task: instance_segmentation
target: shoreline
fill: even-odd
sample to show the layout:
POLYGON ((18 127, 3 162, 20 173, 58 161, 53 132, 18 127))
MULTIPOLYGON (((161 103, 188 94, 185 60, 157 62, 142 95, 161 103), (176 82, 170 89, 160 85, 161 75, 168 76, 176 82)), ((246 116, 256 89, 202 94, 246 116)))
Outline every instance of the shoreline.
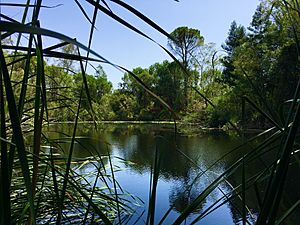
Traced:
MULTIPOLYGON (((148 125, 175 125, 175 121, 79 121, 78 124, 92 124, 96 123, 98 125, 104 124, 117 125, 121 124, 124 125, 143 125, 141 124, 148 125)), ((210 131, 230 131, 235 129, 226 128, 222 128, 204 127, 199 124, 201 123, 189 123, 178 121, 176 121, 176 125, 180 125, 187 126, 196 127, 201 130, 210 131)), ((266 129, 258 128, 248 128, 250 129, 245 129, 244 132, 261 132, 265 130, 266 129)), ((72 121, 58 121, 54 122, 49 122, 49 124, 73 124, 76 122, 72 121)))

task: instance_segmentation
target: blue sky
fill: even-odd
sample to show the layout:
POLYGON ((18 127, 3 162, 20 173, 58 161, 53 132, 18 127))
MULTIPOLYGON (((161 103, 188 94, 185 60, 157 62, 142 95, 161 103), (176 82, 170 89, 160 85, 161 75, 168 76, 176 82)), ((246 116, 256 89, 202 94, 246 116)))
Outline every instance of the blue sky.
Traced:
MULTIPOLYGON (((231 23, 234 19, 238 23, 247 27, 251 21, 254 12, 260 0, 181 0, 179 3, 172 0, 127 0, 126 2, 140 11, 162 27, 168 32, 172 32, 176 28, 180 26, 186 26, 199 29, 204 38, 206 43, 214 41, 219 49, 221 45, 225 40, 231 23)), ((92 49, 112 62, 130 69, 140 66, 147 67, 157 62, 161 62, 166 59, 170 59, 166 53, 159 47, 150 41, 129 30, 112 19, 99 12, 96 25, 97 29, 93 39, 92 49)), ((89 24, 82 14, 73 0, 43 0, 43 4, 51 6, 59 4, 64 4, 54 9, 42 9, 40 17, 42 27, 58 31, 72 37, 76 37, 77 40, 87 45, 89 34, 89 24)), ((127 20, 161 44, 167 46, 167 38, 136 18, 125 10, 107 0, 114 12, 127 20)), ((109 79, 116 88, 121 81, 122 73, 110 66, 103 65, 109 79)), ((17 11, 13 11, 5 7, 1 11, 17 18, 22 14, 21 10, 17 11)), ((93 9, 86 4, 84 0, 79 0, 85 7, 88 14, 92 15, 93 9)), ((88 69, 89 74, 94 72, 90 69, 88 69)), ((1 2, 14 2, 6 0, 1 2)))

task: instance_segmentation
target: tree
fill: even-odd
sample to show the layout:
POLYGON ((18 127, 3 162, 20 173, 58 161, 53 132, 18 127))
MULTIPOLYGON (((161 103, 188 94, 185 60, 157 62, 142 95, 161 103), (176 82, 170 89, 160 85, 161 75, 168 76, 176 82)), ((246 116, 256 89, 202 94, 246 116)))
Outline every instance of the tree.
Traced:
MULTIPOLYGON (((231 25, 228 36, 225 43, 222 47, 228 53, 223 59, 223 64, 224 68, 221 79, 222 83, 230 85, 230 89, 223 97, 224 102, 236 102, 235 109, 239 107, 239 112, 232 107, 232 111, 235 112, 237 120, 241 120, 241 113, 242 109, 241 102, 241 97, 245 96, 257 105, 261 109, 268 113, 272 118, 280 124, 283 117, 278 109, 284 102, 292 98, 297 83, 300 66, 297 55, 297 44, 293 36, 293 29, 299 33, 298 23, 291 24, 290 16, 294 16, 293 11, 289 17, 285 12, 286 10, 283 4, 276 0, 268 1, 263 0, 257 8, 247 33, 244 27, 237 25, 235 21, 231 25)), ((258 112, 248 106, 244 111, 247 124, 258 127, 268 126, 268 120, 258 112)), ((300 21, 295 17, 294 21, 300 21)))
MULTIPOLYGON (((153 73, 156 78, 155 91, 158 95, 162 97, 175 111, 179 111, 183 109, 183 76, 184 78, 183 72, 180 68, 179 65, 174 62, 169 62, 165 60, 163 63, 157 63, 149 67, 150 72, 153 73)), ((157 109, 159 105, 157 103, 155 109, 157 109)), ((155 110, 160 113, 163 110, 155 110)))
MULTIPOLYGON (((184 77, 183 72, 179 65, 175 62, 169 62, 166 60, 162 63, 156 63, 147 68, 134 68, 133 73, 141 79, 145 85, 164 100, 167 104, 171 106, 174 111, 178 112, 184 110, 183 97, 183 83, 184 77)), ((169 111, 164 109, 160 103, 145 91, 138 81, 129 74, 125 73, 122 79, 124 81, 120 85, 120 93, 114 93, 114 99, 122 99, 121 103, 124 107, 123 108, 129 107, 132 109, 136 119, 147 120, 152 119, 169 119, 170 117, 169 111), (126 103, 131 102, 133 98, 136 102, 136 105, 126 103)), ((122 116, 122 118, 126 118, 120 107, 115 102, 113 108, 116 114, 122 116)))
MULTIPOLYGON (((100 109, 102 108, 96 105, 103 104, 103 98, 107 95, 111 94, 112 90, 112 84, 111 82, 107 80, 107 76, 102 67, 99 65, 94 75, 85 74, 87 83, 88 89, 91 99, 90 99, 93 106, 93 109, 95 112, 97 117, 98 114, 103 114, 103 112, 96 112, 95 109, 100 109), (95 104, 96 107, 94 107, 95 104)), ((79 98, 81 91, 83 80, 82 73, 78 73, 74 75, 74 93, 75 97, 79 98)), ((86 93, 84 90, 82 100, 82 108, 88 112, 90 112, 90 104, 86 93)), ((105 112, 106 115, 109 112, 105 112)), ((105 118, 100 118, 103 119, 105 118)))
MULTIPOLYGON (((200 46, 202 46, 204 42, 204 38, 201 35, 199 30, 186 27, 177 27, 170 35, 171 37, 168 41, 168 45, 172 52, 178 56, 185 70, 188 71, 191 69, 193 59, 200 46)), ((188 88, 190 80, 190 76, 189 78, 186 74, 184 77, 184 105, 187 106, 188 100, 188 88)))
POLYGON ((95 73, 95 79, 96 81, 94 85, 96 85, 95 91, 94 95, 97 100, 96 101, 102 100, 101 99, 104 95, 109 94, 112 92, 112 83, 107 79, 107 75, 103 69, 101 65, 99 65, 96 70, 95 73))
POLYGON ((136 119, 136 116, 135 111, 137 103, 136 98, 133 94, 128 93, 121 89, 117 89, 119 90, 114 91, 111 97, 110 104, 111 102, 111 107, 115 115, 114 120, 132 120, 136 119))
MULTIPOLYGON (((152 116, 151 110, 154 104, 153 97, 141 86, 139 82, 128 73, 125 73, 123 79, 122 77, 123 82, 121 85, 121 87, 126 94, 135 96, 136 102, 137 103, 134 112, 138 119, 146 120, 153 119, 153 114, 152 116)), ((135 75, 139 77, 142 82, 149 88, 153 90, 154 86, 155 82, 156 83, 154 75, 150 73, 149 69, 145 68, 137 67, 139 68, 134 68, 132 71, 135 75)))
POLYGON ((199 71, 199 76, 194 78, 194 85, 195 87, 199 86, 201 90, 202 89, 206 87, 209 83, 214 82, 215 78, 214 75, 216 75, 213 70, 218 70, 221 64, 220 62, 220 58, 217 54, 218 51, 217 51, 215 47, 215 43, 208 43, 201 46, 197 55, 197 61, 196 61, 194 66, 197 71, 199 71))
POLYGON ((240 25, 237 25, 236 21, 233 21, 231 24, 227 39, 226 38, 225 44, 222 45, 222 47, 227 54, 228 55, 224 57, 222 61, 224 68, 223 72, 222 73, 222 78, 223 82, 228 84, 230 85, 234 85, 238 75, 236 74, 235 73, 235 67, 233 64, 236 55, 236 51, 238 47, 242 45, 246 40, 246 31, 244 27, 240 25))
POLYGON ((61 68, 54 65, 49 65, 45 65, 46 84, 48 90, 47 95, 48 105, 48 109, 53 109, 48 112, 50 118, 58 121, 71 120, 75 118, 72 112, 76 107, 74 103, 74 91, 73 93, 74 84, 72 75, 66 72, 61 68))
MULTIPOLYGON (((58 61, 58 65, 63 68, 66 72, 73 71, 74 69, 74 63, 75 61, 71 59, 63 58, 58 61)), ((64 45, 61 49, 62 53, 65 53, 71 55, 75 55, 79 54, 77 52, 76 46, 75 46, 72 44, 66 44, 68 45, 64 45)))

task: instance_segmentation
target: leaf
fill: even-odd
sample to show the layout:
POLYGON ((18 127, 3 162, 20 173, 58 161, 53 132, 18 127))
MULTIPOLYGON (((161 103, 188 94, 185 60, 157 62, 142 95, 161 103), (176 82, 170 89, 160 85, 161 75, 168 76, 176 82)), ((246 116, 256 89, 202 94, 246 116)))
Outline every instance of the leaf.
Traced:
POLYGON ((290 207, 278 221, 276 221, 275 225, 279 225, 283 223, 285 219, 287 219, 297 208, 297 206, 298 208, 300 204, 300 200, 299 200, 291 207, 290 207))
POLYGON ((157 185, 158 183, 159 175, 161 164, 161 154, 156 147, 153 169, 152 177, 150 185, 150 195, 148 213, 147 220, 147 224, 153 225, 155 221, 156 202, 157 185))
POLYGON ((0 142, 0 148, 1 152, 0 159, 1 157, 0 172, 0 184, 1 182, 0 189, 0 223, 3 224, 11 224, 11 213, 10 190, 10 182, 7 182, 10 180, 9 175, 9 167, 7 142, 6 125, 5 111, 4 94, 2 78, 2 71, 0 74, 0 133, 1 137, 0 142))
POLYGON ((35 225, 35 217, 33 195, 31 188, 30 174, 29 169, 25 146, 22 132, 21 128, 20 119, 18 112, 12 87, 5 60, 2 48, 0 45, 0 59, 1 71, 3 78, 6 94, 8 105, 9 113, 11 121, 14 138, 17 147, 19 160, 21 165, 24 180, 27 193, 27 197, 30 204, 30 214, 34 221, 33 222, 35 225))
POLYGON ((66 167, 63 183, 63 186, 61 192, 58 210, 58 214, 56 224, 61 224, 62 216, 62 212, 64 204, 64 200, 68 182, 69 182, 69 175, 71 166, 72 156, 74 148, 76 134, 79 116, 80 109, 82 100, 83 88, 84 87, 82 87, 78 106, 75 120, 74 125, 72 137, 69 152, 66 167))
POLYGON ((137 10, 133 8, 133 7, 122 1, 118 0, 111 0, 111 2, 113 2, 123 7, 129 11, 134 14, 148 24, 161 33, 167 37, 167 38, 172 39, 168 32, 167 32, 150 19, 143 14, 137 10))

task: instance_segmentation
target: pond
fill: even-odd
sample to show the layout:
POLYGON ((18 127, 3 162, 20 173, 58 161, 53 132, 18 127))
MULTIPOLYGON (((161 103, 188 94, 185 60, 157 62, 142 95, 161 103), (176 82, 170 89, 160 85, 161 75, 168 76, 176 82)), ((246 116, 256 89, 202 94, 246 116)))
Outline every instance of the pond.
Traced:
MULTIPOLYGON (((76 144, 74 148, 73 157, 80 158, 86 157, 95 152, 105 155, 110 154, 114 167, 120 168, 113 173, 123 190, 141 199, 143 203, 136 207, 136 212, 126 220, 127 224, 146 224, 149 200, 151 171, 156 154, 160 156, 161 161, 160 166, 159 178, 157 186, 155 220, 156 225, 169 212, 164 220, 163 224, 171 224, 200 193, 239 158, 242 152, 229 155, 215 164, 215 162, 235 147, 242 143, 234 135, 230 135, 223 132, 214 132, 190 135, 175 133, 173 125, 100 125, 96 131, 93 125, 85 125, 81 124, 78 128, 77 136, 80 144, 76 144), (128 163, 124 163, 119 158, 123 159, 128 163)), ((229 178, 208 195, 186 220, 184 224, 189 224, 201 214, 206 215, 195 224, 216 225, 223 225, 242 224, 241 219, 240 207, 241 203, 236 200, 229 201, 207 215, 211 206, 231 191, 233 178, 229 178)), ((72 130, 72 125, 52 125, 51 130, 70 134, 72 130)), ((255 210, 250 207, 248 217, 251 222, 250 213, 255 219, 255 210)), ((86 165, 84 171, 88 170, 90 165, 86 165)), ((64 148, 68 149, 67 143, 64 148)))

